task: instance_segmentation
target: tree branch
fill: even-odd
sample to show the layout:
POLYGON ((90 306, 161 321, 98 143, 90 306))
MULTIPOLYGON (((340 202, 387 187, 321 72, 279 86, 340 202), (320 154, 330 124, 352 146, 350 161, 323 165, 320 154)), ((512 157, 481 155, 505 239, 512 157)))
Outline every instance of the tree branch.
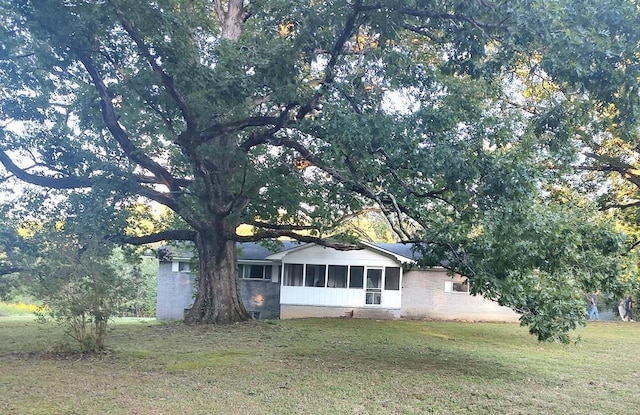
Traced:
POLYGON ((86 188, 91 187, 93 183, 90 178, 72 177, 51 177, 32 174, 29 173, 17 166, 11 159, 5 151, 0 149, 0 163, 11 173, 17 178, 25 182, 39 186, 60 189, 69 189, 86 188))
POLYGON ((623 209, 632 208, 640 206, 640 201, 635 201, 637 202, 633 202, 622 204, 618 204, 608 205, 604 206, 601 210, 614 209, 614 208, 623 209))
POLYGON ((640 176, 630 171, 638 169, 623 161, 610 156, 588 152, 584 155, 604 164, 603 165, 590 167, 583 166, 582 169, 606 172, 615 172, 620 174, 628 181, 640 189, 640 176))
POLYGON ((190 230, 169 230, 148 235, 140 236, 116 236, 109 238, 111 241, 116 242, 126 243, 134 245, 141 245, 163 241, 168 241, 172 240, 179 241, 195 241, 196 235, 196 231, 190 230))
POLYGON ((259 145, 267 143, 270 138, 273 138, 274 134, 283 128, 288 124, 289 113, 292 108, 297 105, 294 103, 290 103, 282 110, 277 120, 272 124, 273 128, 260 132, 254 131, 247 140, 240 144, 240 148, 247 153, 252 148, 259 145))
POLYGON ((276 231, 307 231, 317 229, 316 227, 309 225, 283 225, 268 223, 257 220, 249 220, 244 222, 245 224, 253 226, 258 228, 271 230, 276 231))
POLYGON ((156 73, 171 96, 177 104, 184 118, 187 128, 186 134, 193 136, 197 129, 197 124, 193 115, 185 99, 178 90, 172 77, 170 76, 159 66, 155 57, 151 55, 149 49, 137 31, 133 23, 124 17, 124 14, 117 10, 118 15, 124 28, 132 39, 138 46, 139 49, 155 73, 156 73))
POLYGON ((17 266, 0 266, 0 276, 8 275, 14 273, 27 271, 31 271, 31 269, 27 267, 17 266))
POLYGON ((324 71, 324 81, 313 96, 309 99, 307 103, 301 106, 296 116, 298 120, 302 119, 317 107, 320 100, 324 95, 328 85, 333 82, 333 72, 337 62, 338 58, 341 54, 345 44, 355 31, 358 14, 362 11, 362 0, 356 0, 353 5, 351 14, 348 16, 343 29, 340 35, 337 39, 330 53, 330 58, 324 71))
POLYGON ((199 138, 201 142, 206 142, 218 136, 230 133, 235 133, 246 128, 255 127, 275 126, 281 128, 283 124, 283 116, 278 117, 251 117, 241 120, 224 124, 216 124, 207 128, 201 132, 199 138))
POLYGON ((305 243, 314 243, 318 245, 329 247, 342 251, 357 250, 363 249, 362 245, 343 242, 328 238, 319 238, 307 235, 302 235, 289 231, 284 231, 266 230, 250 236, 236 236, 235 239, 238 242, 253 242, 265 239, 274 239, 282 237, 290 238, 305 243))
POLYGON ((80 60, 89 74, 101 100, 101 110, 105 124, 124 152, 130 160, 149 171, 174 193, 178 193, 181 189, 176 180, 170 172, 152 159, 143 151, 137 148, 130 139, 128 135, 119 122, 109 94, 106 86, 96 67, 94 62, 89 55, 82 51, 78 51, 77 53, 80 60))
POLYGON ((438 20, 449 20, 453 22, 457 22, 468 23, 484 32, 487 29, 496 29, 501 27, 497 24, 488 24, 480 22, 469 16, 457 13, 451 13, 447 12, 441 13, 436 13, 425 10, 420 10, 403 7, 397 8, 391 7, 392 10, 405 15, 415 17, 438 20))

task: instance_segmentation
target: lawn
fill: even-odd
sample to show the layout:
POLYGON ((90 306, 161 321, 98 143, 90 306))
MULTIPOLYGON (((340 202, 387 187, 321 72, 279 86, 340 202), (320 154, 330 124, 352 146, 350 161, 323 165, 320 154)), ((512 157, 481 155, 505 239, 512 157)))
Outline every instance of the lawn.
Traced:
POLYGON ((62 336, 57 326, 34 323, 32 317, 0 317, 0 414, 484 414, 583 414, 632 413, 640 407, 640 395, 635 389, 640 383, 640 364, 634 351, 640 350, 640 323, 593 322, 573 335, 581 339, 573 345, 541 344, 517 324, 461 323, 409 321, 382 321, 347 319, 312 319, 252 322, 222 327, 191 327, 130 319, 117 321, 109 338, 109 352, 95 357, 49 353, 62 336))

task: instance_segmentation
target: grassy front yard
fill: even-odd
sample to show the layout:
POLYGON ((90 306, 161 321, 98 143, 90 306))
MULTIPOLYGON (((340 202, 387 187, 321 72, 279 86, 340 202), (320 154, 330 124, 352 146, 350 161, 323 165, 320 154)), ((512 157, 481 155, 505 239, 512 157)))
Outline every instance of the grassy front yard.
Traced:
POLYGON ((187 327, 180 324, 159 324, 154 321, 118 320, 109 339, 110 352, 99 356, 56 355, 48 352, 61 337, 59 327, 36 324, 31 317, 1 317, 0 322, 0 414, 442 414, 571 414, 630 413, 640 407, 640 363, 635 352, 640 349, 640 323, 594 322, 576 334, 583 339, 575 345, 541 344, 517 324, 459 323, 338 319, 312 319, 246 323, 227 327, 187 327))

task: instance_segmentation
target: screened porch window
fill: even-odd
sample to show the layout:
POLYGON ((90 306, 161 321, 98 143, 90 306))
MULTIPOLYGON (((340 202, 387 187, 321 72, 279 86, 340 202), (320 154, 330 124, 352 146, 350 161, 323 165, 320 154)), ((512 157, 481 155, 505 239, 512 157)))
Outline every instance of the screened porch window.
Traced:
POLYGON ((334 288, 347 288, 348 266, 344 266, 328 265, 328 276, 327 287, 334 288))
POLYGON ((351 266, 350 271, 349 288, 357 288, 362 289, 364 286, 364 266, 351 266))
POLYGON ((304 268, 303 264, 285 264, 284 266, 283 285, 288 286, 303 286, 303 274, 304 268))
POLYGON ((305 286, 310 287, 326 287, 326 265, 315 265, 307 264, 306 267, 305 286))
MULTIPOLYGON (((399 267, 374 267, 339 265, 309 264, 284 264, 282 286, 296 286, 330 288, 364 289, 366 292, 367 304, 381 304, 382 290, 388 290, 400 291, 401 271, 399 267)), ((247 278, 259 278, 260 272, 255 270, 255 277, 244 277, 247 278)), ((244 272, 250 272, 247 267, 244 272)))
POLYGON ((387 267, 385 270, 385 290, 400 290, 400 267, 387 267))
POLYGON ((468 282, 469 281, 465 280, 462 282, 453 282, 452 287, 452 291, 455 292, 469 292, 469 287, 468 282))

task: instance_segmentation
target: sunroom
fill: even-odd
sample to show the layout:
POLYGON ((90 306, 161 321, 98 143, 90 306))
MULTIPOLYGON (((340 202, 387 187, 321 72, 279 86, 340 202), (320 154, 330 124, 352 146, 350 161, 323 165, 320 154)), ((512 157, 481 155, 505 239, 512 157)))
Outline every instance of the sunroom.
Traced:
POLYGON ((370 244, 359 250, 342 251, 313 244, 308 244, 270 255, 266 258, 281 265, 280 312, 280 318, 319 317, 332 317, 341 316, 394 318, 399 317, 401 309, 401 299, 403 264, 411 262, 409 258, 370 244))

